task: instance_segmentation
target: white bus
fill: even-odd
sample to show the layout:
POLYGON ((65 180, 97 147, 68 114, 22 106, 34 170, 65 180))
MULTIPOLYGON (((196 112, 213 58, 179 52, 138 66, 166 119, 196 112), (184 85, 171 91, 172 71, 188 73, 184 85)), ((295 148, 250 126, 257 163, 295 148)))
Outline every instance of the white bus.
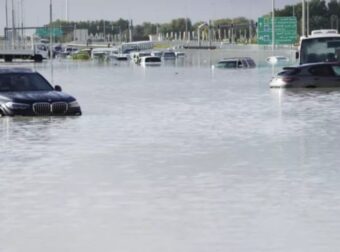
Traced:
POLYGON ((297 57, 299 60, 299 64, 301 65, 309 63, 322 62, 331 62, 340 61, 340 34, 338 34, 337 30, 316 30, 312 31, 311 35, 307 37, 301 37, 300 41, 299 52, 297 53, 297 57))

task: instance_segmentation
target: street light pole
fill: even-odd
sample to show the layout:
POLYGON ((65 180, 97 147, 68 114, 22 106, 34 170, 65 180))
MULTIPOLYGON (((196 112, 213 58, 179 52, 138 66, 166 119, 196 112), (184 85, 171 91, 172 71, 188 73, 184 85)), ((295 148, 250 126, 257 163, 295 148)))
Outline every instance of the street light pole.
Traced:
POLYGON ((53 38, 53 34, 52 36, 53 28, 52 30, 53 15, 52 0, 50 0, 50 49, 49 47, 50 57, 51 73, 51 82, 53 85, 53 40, 52 42, 53 38))
POLYGON ((14 50, 15 44, 15 16, 14 5, 14 1, 12 0, 12 46, 14 50))
POLYGON ((66 16, 67 17, 65 17, 67 22, 68 20, 69 22, 69 5, 68 0, 66 0, 65 4, 66 14, 65 12, 66 16))
POLYGON ((311 1, 307 0, 307 38, 309 36, 310 32, 310 16, 309 13, 310 15, 309 6, 309 2, 311 1))
POLYGON ((275 44, 275 0, 272 0, 272 51, 274 54, 275 44))
POLYGON ((302 31, 302 36, 305 36, 306 32, 305 34, 305 0, 302 0, 302 26, 301 33, 302 31))
POLYGON ((52 61, 52 44, 53 46, 52 41, 53 37, 52 36, 52 22, 53 20, 52 15, 53 11, 52 6, 52 0, 50 0, 50 30, 49 28, 50 32, 50 58, 52 61))
POLYGON ((6 10, 5 9, 6 19, 6 28, 8 28, 8 0, 6 0, 5 4, 5 8, 6 10))
POLYGON ((21 40, 23 40, 24 34, 24 25, 23 22, 24 24, 23 18, 24 20, 23 7, 23 0, 21 0, 21 29, 22 27, 21 34, 21 40))

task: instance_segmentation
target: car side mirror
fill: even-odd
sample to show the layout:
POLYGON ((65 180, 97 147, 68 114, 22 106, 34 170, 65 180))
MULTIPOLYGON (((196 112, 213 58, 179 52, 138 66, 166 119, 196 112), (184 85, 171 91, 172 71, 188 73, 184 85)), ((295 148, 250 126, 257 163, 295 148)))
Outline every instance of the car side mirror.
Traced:
POLYGON ((295 58, 298 59, 299 59, 299 54, 298 50, 295 54, 295 58))
POLYGON ((62 90, 61 86, 57 85, 56 85, 54 89, 56 90, 54 91, 61 92, 62 90))

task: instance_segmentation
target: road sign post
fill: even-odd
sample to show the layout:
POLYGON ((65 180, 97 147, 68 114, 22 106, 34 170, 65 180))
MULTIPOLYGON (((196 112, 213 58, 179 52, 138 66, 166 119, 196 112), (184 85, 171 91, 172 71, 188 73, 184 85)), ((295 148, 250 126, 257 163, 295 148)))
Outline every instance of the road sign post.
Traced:
MULTIPOLYGON (((274 39, 275 45, 295 44, 297 37, 297 22, 296 17, 275 17, 275 41, 274 39)), ((261 17, 258 20, 257 30, 258 28, 257 37, 257 43, 260 45, 271 45, 273 41, 272 38, 272 17, 261 17)))

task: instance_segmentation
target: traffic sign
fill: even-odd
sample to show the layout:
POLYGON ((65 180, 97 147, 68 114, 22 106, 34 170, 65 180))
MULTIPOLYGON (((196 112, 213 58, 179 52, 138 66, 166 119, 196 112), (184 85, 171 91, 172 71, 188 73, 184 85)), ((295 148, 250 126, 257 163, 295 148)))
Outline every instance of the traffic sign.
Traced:
MULTIPOLYGON (((275 45, 291 44, 295 44, 297 37, 297 21, 296 17, 275 17, 275 45)), ((267 45, 272 44, 272 17, 261 17, 258 19, 257 32, 257 43, 261 45, 267 45)))
POLYGON ((47 28, 39 28, 37 29, 36 30, 36 36, 37 34, 40 38, 41 37, 45 38, 50 36, 50 33, 52 33, 52 36, 55 37, 61 37, 63 34, 63 32, 61 28, 51 28, 53 29, 47 28))

